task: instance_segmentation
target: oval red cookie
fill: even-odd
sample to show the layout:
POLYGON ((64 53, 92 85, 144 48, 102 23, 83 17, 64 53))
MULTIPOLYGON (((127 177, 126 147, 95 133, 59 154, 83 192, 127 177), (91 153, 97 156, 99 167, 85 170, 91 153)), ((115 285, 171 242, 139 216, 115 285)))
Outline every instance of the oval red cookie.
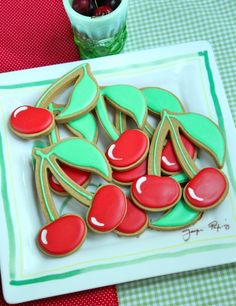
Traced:
POLYGON ((165 210, 171 207, 177 203, 181 196, 181 188, 179 184, 175 180, 170 177, 163 177, 151 175, 146 175, 134 181, 131 188, 131 192, 132 198, 137 205, 146 210, 155 211, 160 211, 165 210))
POLYGON ((121 235, 125 235, 130 236, 139 234, 144 231, 147 225, 148 219, 145 211, 144 211, 135 205, 131 200, 127 198, 127 211, 125 216, 123 220, 120 225, 116 228, 116 232, 121 235))
POLYGON ((200 171, 184 188, 184 195, 186 202, 190 204, 194 208, 201 210, 207 209, 217 205, 224 199, 228 191, 228 183, 226 178, 220 170, 213 168, 205 168, 200 171))
POLYGON ((94 196, 93 201, 91 207, 88 212, 87 217, 87 222, 90 228, 95 231, 100 232, 108 232, 114 230, 122 221, 125 216, 127 208, 127 201, 125 196, 122 190, 118 187, 114 185, 104 185, 98 189, 94 196))
POLYGON ((36 134, 48 129, 52 124, 54 120, 53 115, 46 109, 29 106, 21 106, 14 110, 10 118, 10 125, 14 131, 18 132, 19 133, 28 135, 32 134, 36 134))
POLYGON ((107 150, 106 155, 112 167, 119 169, 125 168, 134 167, 145 158, 149 145, 149 140, 145 133, 138 130, 127 130, 122 133, 118 140, 113 143, 107 150))
POLYGON ((40 248, 46 253, 50 255, 59 256, 65 255, 72 252, 80 246, 83 242, 86 235, 87 231, 86 225, 84 221, 80 216, 72 215, 66 215, 57 219, 53 222, 43 227, 40 231, 37 237, 37 241, 40 248))

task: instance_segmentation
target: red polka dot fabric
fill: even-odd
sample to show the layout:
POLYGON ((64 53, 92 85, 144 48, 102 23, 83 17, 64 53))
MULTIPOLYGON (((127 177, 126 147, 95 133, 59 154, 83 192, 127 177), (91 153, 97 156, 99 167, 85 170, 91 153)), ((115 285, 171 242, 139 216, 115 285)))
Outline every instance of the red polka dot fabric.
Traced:
MULTIPOLYGON (((39 0, 35 1, 29 0, 19 0, 17 1, 0 1, 0 10, 1 14, 0 23, 0 72, 5 72, 48 65, 79 60, 79 54, 77 49, 73 42, 73 37, 69 22, 62 4, 62 0, 39 0)), ((20 305, 31 306, 46 305, 57 306, 61 305, 66 306, 117 306, 118 302, 115 285, 108 287, 85 291, 42 300, 19 304, 20 305)), ((0 306, 7 305, 3 298, 0 283, 0 306)))
POLYGON ((0 72, 16 70, 66 62, 78 60, 79 56, 77 48, 73 42, 73 37, 69 22, 63 7, 62 0, 49 0, 45 1, 41 0, 34 1, 30 0, 19 0, 17 1, 0 1, 0 11, 1 15, 0 22, 0 72))
MULTIPOLYGON (((118 301, 115 286, 107 286, 109 287, 100 288, 86 291, 82 292, 59 296, 58 297, 50 298, 29 302, 22 303, 16 305, 23 306, 79 306, 118 306, 118 301)), ((0 301, 0 306, 4 306, 8 305, 1 296, 0 301)), ((1 295, 2 297, 2 294, 0 291, 1 295)))

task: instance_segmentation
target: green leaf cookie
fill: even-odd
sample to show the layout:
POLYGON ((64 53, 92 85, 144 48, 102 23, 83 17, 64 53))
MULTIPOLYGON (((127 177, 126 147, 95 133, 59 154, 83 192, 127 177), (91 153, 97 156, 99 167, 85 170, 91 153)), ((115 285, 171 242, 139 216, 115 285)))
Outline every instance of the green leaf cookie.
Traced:
POLYGON ((144 126, 147 114, 147 105, 144 96, 140 90, 133 86, 127 85, 113 85, 105 87, 101 90, 101 94, 107 98, 111 104, 122 112, 128 115, 134 119, 140 129, 144 126))
POLYGON ((197 221, 200 217, 202 213, 198 211, 196 211, 191 208, 185 203, 183 199, 181 199, 176 205, 159 219, 155 221, 150 222, 150 227, 154 229, 162 230, 179 229, 190 225, 197 221))
POLYGON ((67 123, 66 126, 73 134, 77 136, 81 136, 87 139, 92 142, 95 141, 96 141, 98 132, 97 125, 96 121, 94 117, 91 113, 88 113, 74 120, 67 123))
POLYGON ((153 113, 160 114, 163 110, 167 110, 170 112, 183 113, 184 109, 180 101, 175 95, 168 91, 160 88, 150 87, 148 88, 143 88, 142 91, 146 99, 147 105, 150 111, 155 112, 153 113))
POLYGON ((192 141, 198 146, 202 148, 207 150, 212 156, 216 162, 219 167, 223 167, 225 156, 225 143, 224 138, 218 126, 212 121, 206 117, 202 115, 193 113, 189 113, 187 114, 171 114, 171 118, 175 119, 180 125, 180 130, 183 130, 192 141))
POLYGON ((105 156, 99 148, 95 145, 91 143, 84 139, 74 138, 68 138, 56 144, 52 147, 49 153, 50 155, 53 154, 59 160, 73 167, 77 167, 89 172, 94 172, 106 179, 110 181, 111 173, 111 169, 109 164, 105 156))
POLYGON ((77 81, 74 86, 68 102, 62 111, 55 117, 58 122, 67 122, 90 111, 95 107, 97 98, 99 93, 99 88, 97 84, 90 71, 89 64, 84 64, 86 65, 81 66, 81 73, 77 81))

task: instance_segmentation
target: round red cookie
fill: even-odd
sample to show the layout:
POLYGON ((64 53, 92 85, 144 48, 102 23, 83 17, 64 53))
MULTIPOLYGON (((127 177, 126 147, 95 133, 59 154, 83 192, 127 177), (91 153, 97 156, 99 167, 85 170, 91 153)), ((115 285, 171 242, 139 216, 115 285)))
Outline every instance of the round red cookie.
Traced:
POLYGON ((127 130, 122 133, 120 137, 108 148, 106 152, 106 156, 111 166, 115 169, 122 171, 134 168, 138 165, 144 160, 147 155, 149 147, 149 140, 145 133, 139 130, 127 130))
POLYGON ((57 256, 61 256, 66 255, 74 251, 79 248, 82 244, 86 236, 87 232, 86 225, 84 221, 80 216, 72 215, 66 215, 57 219, 53 222, 48 224, 41 229, 37 237, 37 241, 39 246, 42 251, 50 255, 57 256))
POLYGON ((202 211, 214 207, 222 202, 226 196, 228 192, 228 182, 226 176, 219 169, 211 168, 205 168, 198 172, 198 174, 189 182, 188 182, 184 189, 183 195, 186 202, 188 204, 193 208, 202 211))
POLYGON ((133 182, 131 189, 131 195, 134 202, 144 210, 153 211, 161 211, 166 210, 170 208, 178 202, 181 197, 181 187, 173 178, 169 177, 163 177, 152 175, 147 175, 141 177, 133 182))
POLYGON ((20 134, 21 136, 30 137, 30 135, 35 135, 40 134, 44 135, 51 128, 54 123, 54 118, 52 114, 46 109, 29 106, 24 105, 26 106, 21 106, 15 109, 11 115, 10 118, 10 126, 12 129, 16 134, 20 134))
POLYGON ((91 206, 87 214, 87 223, 90 228, 91 229, 96 232, 103 233, 112 231, 121 223, 125 216, 127 209, 127 202, 126 197, 122 190, 118 187, 114 185, 108 184, 109 185, 104 185, 99 188, 94 196, 91 206))

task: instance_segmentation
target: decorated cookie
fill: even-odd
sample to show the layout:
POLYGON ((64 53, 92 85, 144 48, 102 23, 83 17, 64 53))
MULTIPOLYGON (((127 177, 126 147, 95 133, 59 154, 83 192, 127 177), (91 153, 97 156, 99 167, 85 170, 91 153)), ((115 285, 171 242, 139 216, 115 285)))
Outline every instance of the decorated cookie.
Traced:
POLYGON ((68 122, 77 118, 92 110, 96 105, 97 100, 99 96, 99 88, 97 83, 90 70, 90 66, 87 64, 83 64, 74 69, 52 84, 43 94, 39 99, 36 106, 39 107, 47 108, 50 103, 55 100, 55 98, 71 85, 74 84, 70 94, 69 99, 62 109, 56 117, 56 121, 61 123, 64 122, 68 122))
POLYGON ((36 107, 24 105, 19 107, 13 111, 10 117, 10 122, 9 122, 11 130, 17 135, 22 138, 30 139, 48 135, 54 127, 54 123, 53 114, 48 109, 49 106, 58 95, 63 92, 66 88, 75 83, 68 101, 56 117, 56 122, 67 122, 81 116, 94 108, 95 108, 97 100, 99 96, 99 88, 94 78, 91 73, 90 68, 88 64, 84 64, 78 67, 77 67, 56 81, 45 91, 36 104, 36 107))
POLYGON ((100 176, 106 180, 111 182, 111 169, 105 156, 99 148, 94 144, 84 139, 76 138, 67 138, 46 148, 40 149, 34 149, 33 154, 39 169, 35 172, 36 184, 41 203, 44 210, 45 206, 45 202, 48 196, 49 201, 48 205, 50 206, 50 200, 51 196, 48 192, 49 188, 47 182, 47 173, 50 171, 65 191, 80 202, 88 206, 90 206, 93 195, 78 184, 65 173, 60 166, 60 162, 71 167, 79 169, 90 173, 94 173, 100 176))
POLYGON ((142 163, 137 166, 136 167, 129 170, 123 171, 119 171, 113 170, 112 173, 113 181, 120 185, 122 185, 126 186, 131 185, 133 181, 147 174, 147 159, 145 159, 142 163))
POLYGON ((147 106, 145 98, 141 91, 135 87, 130 85, 110 85, 112 86, 103 87, 100 91, 100 96, 97 102, 96 108, 96 113, 99 120, 104 129, 109 137, 114 141, 115 141, 119 138, 120 134, 113 122, 111 122, 107 109, 106 105, 107 103, 112 107, 126 115, 132 118, 137 124, 138 128, 142 128, 145 124, 146 119, 147 115, 147 106))
POLYGON ((100 187, 95 194, 90 208, 87 215, 87 223, 90 229, 98 233, 104 233, 112 231, 116 229, 120 225, 124 218, 126 214, 127 208, 127 200, 125 195, 122 190, 118 187, 114 185, 109 184, 100 187))
POLYGON ((163 144, 168 134, 170 134, 170 138, 179 163, 184 171, 191 180, 198 172, 195 162, 186 149, 181 139, 180 132, 190 140, 195 146, 208 152, 214 159, 219 168, 223 167, 225 156, 225 141, 217 125, 203 115, 191 113, 170 113, 167 111, 162 111, 161 121, 154 133, 150 148, 148 164, 148 174, 160 175, 161 169, 161 159, 163 144))
POLYGON ((118 227, 117 226, 115 231, 118 235, 123 236, 139 236, 147 227, 148 222, 148 218, 146 212, 138 207, 128 198, 127 199, 127 211, 123 220, 119 226, 118 227))
POLYGON ((128 170, 134 168, 140 164, 146 157, 148 153, 149 145, 149 140, 145 133, 139 130, 127 130, 111 145, 109 147, 106 152, 106 156, 109 162, 113 169, 115 169, 119 171, 123 171, 128 170))
POLYGON ((10 117, 9 124, 12 131, 18 136, 25 139, 32 139, 47 135, 50 133, 54 126, 54 118, 52 114, 46 109, 29 106, 24 105, 19 107, 14 110, 10 117))
POLYGON ((203 211, 211 208, 216 206, 222 202, 225 198, 228 192, 228 181, 226 177, 221 170, 213 168, 205 168, 198 172, 198 173, 192 180, 188 182, 184 189, 183 195, 186 203, 196 210, 203 211))
POLYGON ((131 196, 134 203, 140 207, 145 210, 152 211, 163 211, 168 209, 174 206, 180 199, 182 194, 180 185, 171 177, 163 177, 151 175, 147 175, 141 177, 133 182, 131 189, 131 196))
POLYGON ((43 227, 39 232, 37 236, 37 242, 39 247, 42 251, 48 255, 55 256, 63 256, 68 255, 77 250, 83 243, 85 239, 87 233, 87 229, 85 221, 79 216, 75 215, 64 215, 53 220, 48 224, 43 227))

